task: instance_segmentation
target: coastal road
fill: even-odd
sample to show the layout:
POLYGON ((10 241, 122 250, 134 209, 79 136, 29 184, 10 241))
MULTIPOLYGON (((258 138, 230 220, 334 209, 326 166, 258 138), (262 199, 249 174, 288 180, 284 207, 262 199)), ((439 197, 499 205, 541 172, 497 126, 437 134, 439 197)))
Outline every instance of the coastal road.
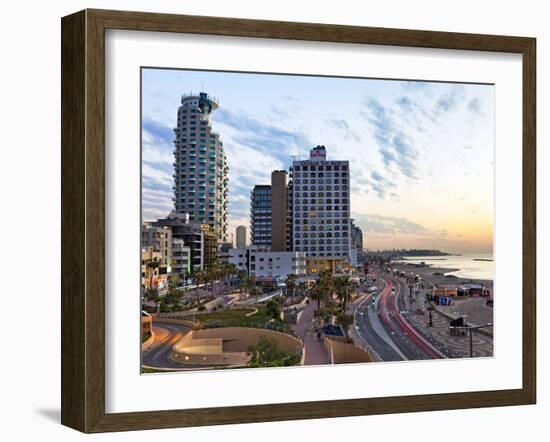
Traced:
POLYGON ((410 324, 404 315, 404 311, 401 301, 405 295, 405 286, 401 281, 389 277, 383 276, 386 286, 380 295, 380 299, 378 307, 378 314, 386 330, 390 333, 396 344, 409 360, 439 359, 446 357, 440 351, 410 324))
POLYGON ((376 301, 374 307, 370 295, 358 308, 355 315, 355 323, 356 329, 361 338, 376 351, 383 361, 413 360, 436 359, 448 357, 436 344, 435 340, 419 332, 407 319, 404 305, 405 285, 397 279, 381 275, 376 279, 381 287, 377 294, 376 301))
POLYGON ((356 330, 359 335, 380 357, 382 361, 394 361, 405 360, 406 358, 393 341, 384 328, 376 312, 376 308, 373 309, 372 300, 372 295, 368 295, 362 303, 357 308, 355 314, 355 324, 356 330))
POLYGON ((183 366, 173 361, 170 357, 172 346, 191 329, 185 325, 153 321, 153 331, 155 335, 155 340, 152 346, 147 351, 142 353, 142 366, 160 369, 166 368, 171 369, 184 369, 189 367, 183 366))

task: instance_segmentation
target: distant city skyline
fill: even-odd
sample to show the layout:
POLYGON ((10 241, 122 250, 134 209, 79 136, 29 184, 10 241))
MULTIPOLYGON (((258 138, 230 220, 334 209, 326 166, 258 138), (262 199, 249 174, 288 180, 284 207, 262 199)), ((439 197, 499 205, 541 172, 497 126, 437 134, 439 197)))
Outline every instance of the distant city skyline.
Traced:
POLYGON ((493 247, 494 109, 494 87, 489 85, 453 84, 382 80, 150 69, 143 69, 142 74, 142 159, 142 207, 144 221, 166 216, 173 208, 173 144, 177 113, 182 94, 205 92, 217 98, 220 106, 211 119, 213 131, 219 133, 223 141, 229 165, 228 232, 234 233, 240 224, 250 231, 250 192, 255 184, 269 184, 271 170, 288 169, 295 155, 306 159, 310 149, 319 144, 326 145, 330 160, 349 160, 351 181, 351 215, 363 232, 364 247, 370 249, 432 248, 452 252, 491 252, 493 247))

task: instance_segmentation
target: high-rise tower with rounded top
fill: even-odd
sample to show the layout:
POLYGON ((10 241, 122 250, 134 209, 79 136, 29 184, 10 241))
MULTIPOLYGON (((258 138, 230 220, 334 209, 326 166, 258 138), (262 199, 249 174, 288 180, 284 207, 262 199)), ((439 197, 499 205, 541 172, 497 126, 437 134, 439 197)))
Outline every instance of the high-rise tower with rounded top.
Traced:
POLYGON ((206 93, 202 92, 198 94, 183 95, 181 99, 181 105, 178 109, 175 133, 174 190, 174 208, 176 213, 189 213, 189 221, 208 225, 215 235, 218 242, 227 242, 227 219, 228 165, 223 144, 218 133, 212 131, 212 114, 219 106, 217 100, 206 93))

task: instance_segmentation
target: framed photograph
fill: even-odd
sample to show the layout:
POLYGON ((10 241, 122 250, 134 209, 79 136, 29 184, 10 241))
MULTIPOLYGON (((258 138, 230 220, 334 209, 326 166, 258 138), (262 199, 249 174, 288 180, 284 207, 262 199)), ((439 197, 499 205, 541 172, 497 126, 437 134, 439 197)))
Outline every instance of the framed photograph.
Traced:
POLYGON ((97 432, 530 404, 536 401, 535 288, 536 273, 535 38, 96 10, 87 10, 62 18, 62 423, 84 432, 97 432))

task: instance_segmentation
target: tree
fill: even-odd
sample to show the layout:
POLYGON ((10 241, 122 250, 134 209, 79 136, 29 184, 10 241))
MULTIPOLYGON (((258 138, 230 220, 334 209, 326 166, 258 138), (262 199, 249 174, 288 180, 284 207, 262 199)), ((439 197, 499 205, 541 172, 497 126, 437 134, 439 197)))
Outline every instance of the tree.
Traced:
POLYGON ((320 311, 323 300, 323 292, 321 288, 318 283, 315 283, 311 289, 310 288, 310 292, 311 298, 317 302, 317 309, 318 313, 320 311))
POLYGON ((202 270, 196 270, 192 275, 192 280, 194 285, 196 286, 195 289, 197 304, 197 308, 200 304, 200 299, 199 288, 200 284, 204 282, 205 280, 205 272, 202 270))
POLYGON ((320 310, 322 306, 329 298, 333 291, 334 285, 334 281, 332 275, 329 271, 323 271, 319 274, 319 278, 314 285, 311 291, 313 299, 317 300, 317 309, 320 310))
POLYGON ((248 354, 250 358, 248 363, 249 367, 277 367, 298 365, 300 361, 300 355, 297 353, 286 352, 280 349, 274 340, 266 337, 261 337, 256 345, 249 347, 248 354))
POLYGON ((307 292, 308 286, 309 285, 305 282, 300 282, 298 285, 298 290, 300 294, 300 296, 305 296, 303 295, 307 292))
POLYGON ((335 280, 335 284, 336 292, 341 304, 341 309, 342 313, 346 313, 346 309, 350 296, 350 292, 353 286, 352 280, 347 276, 343 276, 345 277, 340 277, 335 280))
POLYGON ((279 320, 280 320, 281 309, 279 303, 276 301, 272 299, 266 304, 266 311, 267 315, 274 319, 279 320))
POLYGON ((343 332, 347 343, 349 341, 348 332, 349 331, 349 327, 353 324, 354 320, 354 319, 353 315, 345 314, 346 313, 341 313, 337 315, 337 320, 341 327, 343 331, 343 332))
POLYGON ((171 288, 164 296, 164 303, 172 306, 179 309, 181 300, 181 295, 176 288, 171 288))
POLYGON ((144 290, 144 296, 145 300, 149 301, 158 302, 160 299, 158 292, 158 289, 151 287, 144 290))
POLYGON ((294 293, 297 286, 296 278, 296 274, 289 274, 286 279, 285 284, 286 282, 287 293, 290 293, 291 297, 294 298, 294 293))
POLYGON ((253 297, 259 296, 262 294, 262 290, 258 287, 255 285, 251 285, 251 286, 249 289, 249 295, 253 297))

